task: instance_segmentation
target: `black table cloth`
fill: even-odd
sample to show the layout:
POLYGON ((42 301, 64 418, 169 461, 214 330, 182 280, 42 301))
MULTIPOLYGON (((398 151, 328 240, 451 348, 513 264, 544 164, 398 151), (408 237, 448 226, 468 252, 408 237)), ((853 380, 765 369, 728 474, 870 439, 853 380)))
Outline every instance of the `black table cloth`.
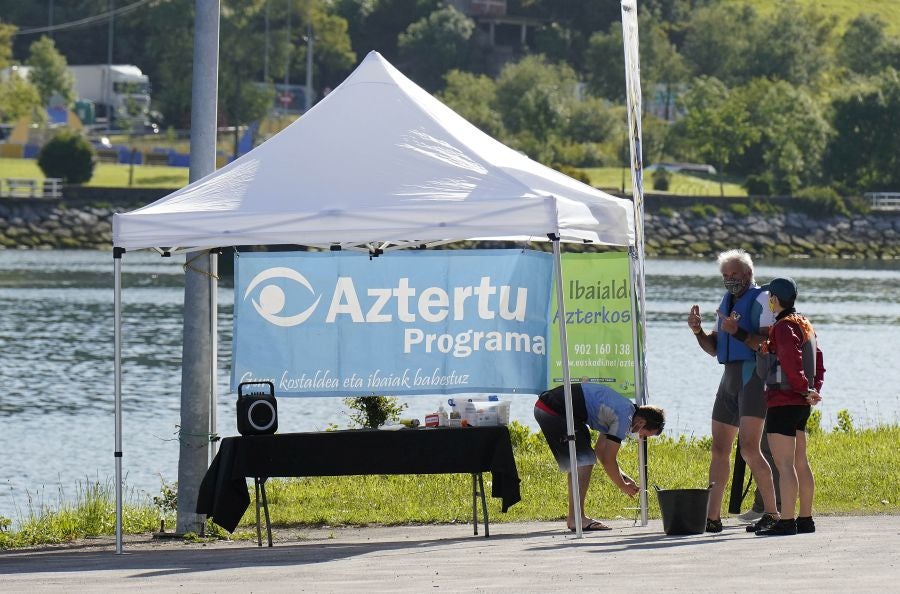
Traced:
POLYGON ((492 474, 492 496, 502 498, 502 512, 520 500, 519 479, 508 432, 505 426, 489 427, 404 429, 395 431, 377 430, 357 430, 234 437, 224 439, 200 486, 196 510, 230 532, 235 529, 250 503, 246 478, 395 474, 481 473, 489 470, 492 474))

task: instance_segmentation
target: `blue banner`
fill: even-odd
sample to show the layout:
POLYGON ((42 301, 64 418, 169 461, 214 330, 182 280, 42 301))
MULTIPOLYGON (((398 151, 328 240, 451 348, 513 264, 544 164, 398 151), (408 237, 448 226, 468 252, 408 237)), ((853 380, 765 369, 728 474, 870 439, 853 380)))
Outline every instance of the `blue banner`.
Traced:
POLYGON ((446 250, 442 251, 391 252, 372 259, 366 254, 342 252, 244 253, 236 257, 233 355, 231 385, 233 391, 241 381, 273 381, 277 395, 327 396, 404 395, 474 392, 541 393, 547 386, 547 336, 553 263, 551 254, 519 250, 446 250))

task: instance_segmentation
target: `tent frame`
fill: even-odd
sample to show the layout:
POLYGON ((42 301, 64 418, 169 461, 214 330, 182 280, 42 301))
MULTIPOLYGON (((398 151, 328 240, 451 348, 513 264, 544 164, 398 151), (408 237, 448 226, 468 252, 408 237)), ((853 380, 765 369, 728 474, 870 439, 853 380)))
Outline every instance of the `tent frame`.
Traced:
MULTIPOLYGON (((115 388, 115 488, 116 502, 115 507, 116 553, 120 555, 123 551, 122 517, 123 513, 123 459, 122 360, 122 258, 125 252, 125 248, 115 247, 113 251, 114 265, 114 366, 115 388)), ((571 385, 566 324, 561 322, 558 326, 562 361, 567 435, 570 463, 570 476, 575 517, 580 518, 582 513, 579 492, 571 385)), ((213 341, 210 365, 211 383, 210 404, 210 437, 216 437, 217 365, 217 297, 216 250, 210 250, 210 319, 213 341)), ((347 249, 364 252, 374 255, 405 248, 424 248, 447 244, 458 240, 447 240, 438 242, 383 242, 362 245, 337 243, 326 246, 331 250, 347 249)), ((548 233, 547 237, 552 244, 556 280, 555 287, 560 320, 566 319, 560 237, 555 233, 548 233)), ((647 482, 645 447, 639 449, 640 484, 641 492, 640 509, 646 526, 647 502, 646 494, 647 482)), ((636 369, 635 374, 639 404, 646 403, 640 369, 636 369)), ((163 257, 188 251, 175 248, 165 249, 155 248, 163 257)), ((633 340, 638 340, 638 320, 632 315, 632 326, 633 340)), ((576 524, 576 538, 583 537, 583 528, 580 521, 576 524)), ((210 457, 215 456, 216 440, 211 439, 210 457)), ((636 271, 631 267, 633 280, 636 271)))

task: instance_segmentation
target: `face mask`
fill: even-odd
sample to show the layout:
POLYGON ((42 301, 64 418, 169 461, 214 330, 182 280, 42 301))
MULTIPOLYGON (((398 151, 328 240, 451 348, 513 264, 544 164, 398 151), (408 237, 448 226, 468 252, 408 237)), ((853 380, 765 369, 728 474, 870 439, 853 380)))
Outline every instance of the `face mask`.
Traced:
POLYGON ((742 292, 748 283, 742 280, 738 279, 725 279, 723 282, 725 287, 731 294, 736 295, 742 292))

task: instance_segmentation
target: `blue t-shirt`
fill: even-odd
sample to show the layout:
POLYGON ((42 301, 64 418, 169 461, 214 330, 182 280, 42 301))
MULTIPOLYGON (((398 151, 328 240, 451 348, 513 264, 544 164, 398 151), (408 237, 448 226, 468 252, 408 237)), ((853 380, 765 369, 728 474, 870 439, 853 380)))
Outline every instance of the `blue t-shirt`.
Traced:
POLYGON ((611 388, 600 384, 581 383, 587 415, 587 424, 592 428, 607 435, 607 437, 620 443, 630 431, 635 408, 633 401, 621 395, 611 388))

